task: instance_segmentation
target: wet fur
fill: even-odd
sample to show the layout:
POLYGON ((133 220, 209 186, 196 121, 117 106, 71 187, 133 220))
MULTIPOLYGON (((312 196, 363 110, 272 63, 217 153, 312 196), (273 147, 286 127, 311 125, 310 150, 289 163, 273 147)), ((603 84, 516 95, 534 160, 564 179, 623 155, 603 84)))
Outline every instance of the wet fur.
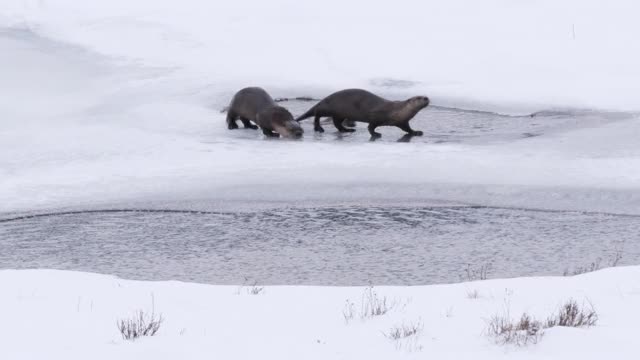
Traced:
POLYGON ((240 118, 245 128, 258 129, 258 127, 262 130, 264 134, 270 137, 277 137, 281 135, 289 137, 302 137, 303 131, 299 124, 295 121, 291 113, 285 108, 276 104, 272 97, 263 89, 258 87, 248 87, 237 92, 234 96, 228 109, 226 121, 229 129, 238 129, 236 121, 240 118), (250 123, 255 122, 257 126, 250 123))
POLYGON ((389 101, 365 90, 359 89, 347 89, 332 94, 323 99, 302 115, 295 120, 300 121, 314 116, 314 130, 320 132, 324 131, 319 122, 321 117, 332 117, 335 127, 341 132, 351 132, 356 130, 345 128, 343 124, 344 120, 368 123, 368 129, 373 138, 382 136, 374 130, 380 126, 396 126, 411 135, 420 136, 423 132, 412 130, 408 123, 418 112, 429 105, 429 98, 422 96, 416 96, 404 101, 389 101))

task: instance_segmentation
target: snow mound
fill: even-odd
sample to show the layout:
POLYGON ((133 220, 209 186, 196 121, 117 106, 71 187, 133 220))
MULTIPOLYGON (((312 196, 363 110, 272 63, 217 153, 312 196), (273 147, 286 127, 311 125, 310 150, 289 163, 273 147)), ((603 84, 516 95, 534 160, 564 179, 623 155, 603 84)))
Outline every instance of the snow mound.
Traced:
POLYGON ((406 358, 505 359, 599 359, 607 355, 620 359, 637 359, 636 332, 640 317, 636 304, 640 301, 640 266, 608 269, 574 277, 555 277, 481 281, 460 284, 407 287, 291 287, 215 286, 173 282, 140 282, 93 274, 44 270, 0 270, 0 286, 4 295, 0 298, 0 335, 4 341, 2 356, 8 359, 158 359, 246 359, 250 358, 289 359, 367 358, 372 359, 406 358), (571 297, 579 304, 590 302, 599 316, 599 324, 590 328, 554 328, 549 330, 538 344, 524 347, 499 346, 484 334, 491 316, 508 312, 516 319, 524 312, 536 318, 546 318, 571 297), (164 320, 157 335, 131 342, 122 339, 115 324, 118 320, 130 317, 139 310, 161 314, 164 320), (420 330, 417 334, 395 341, 386 336, 396 328, 412 324, 420 330), (378 305, 387 312, 379 316, 363 315, 363 304, 378 305))

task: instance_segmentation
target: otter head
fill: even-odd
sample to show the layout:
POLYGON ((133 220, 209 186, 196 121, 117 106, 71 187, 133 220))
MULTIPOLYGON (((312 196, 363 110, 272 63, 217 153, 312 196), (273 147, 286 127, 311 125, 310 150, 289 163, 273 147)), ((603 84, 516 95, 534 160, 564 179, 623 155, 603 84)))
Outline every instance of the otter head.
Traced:
POLYGON ((429 98, 425 96, 416 96, 404 101, 395 102, 394 105, 395 109, 391 114, 391 118, 397 123, 408 121, 414 117, 418 112, 428 106, 430 102, 429 98))
POLYGON ((297 121, 295 121, 291 113, 286 109, 280 106, 273 108, 271 115, 271 125, 276 132, 285 137, 294 138, 301 138, 303 134, 303 130, 297 121))
POLYGON ((409 99, 408 102, 414 107, 418 110, 420 110, 426 107, 430 104, 430 101, 428 97, 424 96, 416 96, 409 99))

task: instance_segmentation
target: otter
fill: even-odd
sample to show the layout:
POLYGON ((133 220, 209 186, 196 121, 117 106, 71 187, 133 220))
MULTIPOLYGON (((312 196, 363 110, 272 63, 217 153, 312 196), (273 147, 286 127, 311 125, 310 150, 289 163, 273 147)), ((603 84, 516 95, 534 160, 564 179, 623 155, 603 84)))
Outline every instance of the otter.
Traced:
POLYGON ((321 117, 331 117, 336 128, 341 132, 352 132, 356 130, 347 128, 343 124, 344 120, 368 123, 368 131, 374 139, 382 136, 374 130, 380 126, 396 126, 414 136, 421 136, 424 132, 413 130, 409 125, 409 121, 421 110, 429 105, 430 99, 424 96, 416 96, 404 101, 389 101, 365 90, 359 89, 346 89, 334 93, 323 99, 302 115, 295 120, 300 121, 315 116, 314 130, 318 132, 325 132, 319 122, 321 117))
POLYGON ((245 128, 256 129, 260 127, 265 135, 271 137, 278 137, 281 135, 287 137, 299 138, 303 135, 303 130, 299 124, 294 119, 291 113, 285 108, 276 104, 272 97, 263 89, 258 87, 250 87, 239 90, 234 96, 229 107, 226 120, 229 129, 238 129, 236 121, 239 117, 245 128), (251 124, 251 121, 255 122, 258 126, 251 124))

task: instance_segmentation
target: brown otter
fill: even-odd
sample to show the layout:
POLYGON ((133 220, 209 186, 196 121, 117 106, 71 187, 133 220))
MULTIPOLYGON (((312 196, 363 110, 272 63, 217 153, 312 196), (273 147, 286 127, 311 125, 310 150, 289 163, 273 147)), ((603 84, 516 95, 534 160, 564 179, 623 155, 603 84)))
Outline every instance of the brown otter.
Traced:
POLYGON ((245 128, 257 129, 259 125, 265 135, 271 137, 277 137, 281 135, 288 137, 300 138, 304 131, 294 119, 292 115, 288 110, 281 106, 277 105, 270 95, 264 89, 257 87, 248 87, 237 92, 234 96, 229 107, 226 120, 229 129, 238 129, 236 121, 239 117, 245 128), (258 126, 252 125, 251 121, 255 122, 258 126))
POLYGON ((414 131, 409 125, 409 121, 421 110, 429 105, 429 99, 424 96, 416 96, 404 101, 389 101, 363 89, 346 89, 334 93, 323 99, 302 115, 295 120, 300 121, 310 117, 315 117, 314 130, 320 132, 324 131, 319 122, 321 117, 331 117, 336 128, 341 132, 352 132, 356 130, 345 128, 342 121, 347 120, 369 123, 368 129, 373 138, 382 136, 374 130, 379 126, 396 126, 412 135, 419 136, 423 135, 423 131, 414 131))

